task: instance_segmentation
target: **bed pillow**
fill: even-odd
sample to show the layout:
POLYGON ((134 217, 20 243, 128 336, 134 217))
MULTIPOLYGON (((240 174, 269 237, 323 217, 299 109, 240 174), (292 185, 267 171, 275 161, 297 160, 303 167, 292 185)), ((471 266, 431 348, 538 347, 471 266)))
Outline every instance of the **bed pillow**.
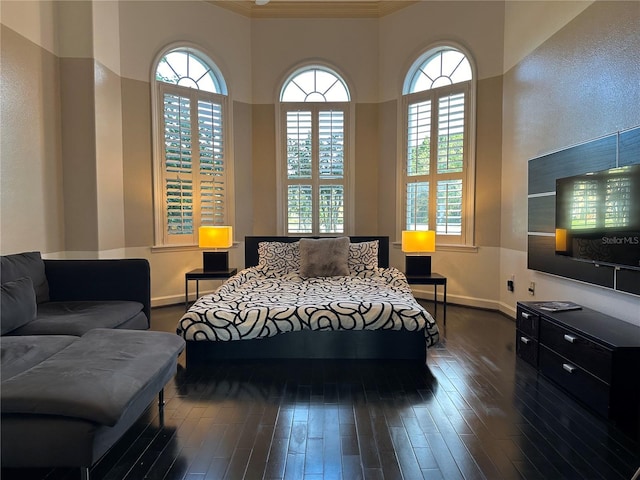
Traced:
POLYGON ((23 277, 16 280, 3 283, 0 287, 0 334, 4 335, 28 323, 36 318, 37 309, 36 296, 32 280, 28 277, 23 277))
POLYGON ((300 257, 299 242, 293 242, 289 243, 283 242, 259 242, 258 245, 259 266, 271 270, 277 270, 286 273, 293 273, 300 271, 300 257))
POLYGON ((350 243, 349 248, 348 266, 351 273, 356 273, 360 271, 374 269, 378 267, 378 260, 379 240, 371 241, 354 243, 350 243))
POLYGON ((348 261, 350 241, 348 237, 341 237, 337 238, 315 239, 300 239, 300 275, 304 277, 315 277, 338 276, 349 275, 348 261))

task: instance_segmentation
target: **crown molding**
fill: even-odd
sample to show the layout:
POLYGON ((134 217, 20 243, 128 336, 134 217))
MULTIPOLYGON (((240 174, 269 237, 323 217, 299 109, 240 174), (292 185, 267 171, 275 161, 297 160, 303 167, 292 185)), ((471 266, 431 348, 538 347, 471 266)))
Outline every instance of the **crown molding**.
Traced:
POLYGON ((413 4, 419 1, 399 0, 327 0, 321 1, 307 0, 271 0, 265 5, 257 5, 251 0, 209 0, 208 3, 227 9, 249 18, 381 18, 413 4))

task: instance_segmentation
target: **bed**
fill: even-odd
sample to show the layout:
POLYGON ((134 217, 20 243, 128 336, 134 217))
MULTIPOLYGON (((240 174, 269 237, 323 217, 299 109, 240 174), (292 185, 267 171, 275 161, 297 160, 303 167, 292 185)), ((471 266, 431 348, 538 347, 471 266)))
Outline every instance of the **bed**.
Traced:
POLYGON ((284 359, 288 358, 331 359, 388 359, 426 361, 426 348, 438 342, 439 334, 435 320, 414 298, 404 275, 389 264, 389 237, 369 236, 313 239, 296 237, 251 236, 245 238, 245 267, 211 294, 200 297, 179 320, 176 332, 186 340, 187 363, 224 359, 284 359))

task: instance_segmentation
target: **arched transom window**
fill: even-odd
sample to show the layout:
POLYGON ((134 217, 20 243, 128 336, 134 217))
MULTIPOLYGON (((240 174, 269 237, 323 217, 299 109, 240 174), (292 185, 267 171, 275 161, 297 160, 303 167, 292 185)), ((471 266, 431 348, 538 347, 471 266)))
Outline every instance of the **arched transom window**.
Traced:
POLYGON ((406 123, 404 149, 403 172, 404 187, 403 195, 404 223, 401 229, 414 230, 435 230, 439 244, 466 244, 473 241, 473 175, 471 145, 471 126, 472 83, 473 75, 470 62, 464 53, 453 47, 441 47, 427 51, 418 58, 405 77, 403 103, 406 123))
POLYGON ((155 82, 156 146, 154 160, 156 211, 156 245, 185 244, 198 244, 197 234, 199 226, 228 224, 230 219, 229 166, 225 137, 226 133, 227 89, 223 78, 216 66, 206 55, 192 48, 176 48, 161 56, 155 70, 155 82))
POLYGON ((328 70, 315 67, 306 69, 293 75, 286 83, 282 91, 281 102, 346 102, 350 101, 348 89, 342 79, 335 73, 328 70))
POLYGON ((226 94, 226 87, 221 75, 213 65, 213 63, 202 54, 191 49, 176 49, 164 55, 160 60, 156 69, 156 80, 162 82, 200 90, 213 93, 226 94))
POLYGON ((445 48, 429 55, 418 65, 414 67, 407 77, 408 81, 405 93, 414 93, 454 84, 468 81, 472 79, 472 72, 470 63, 466 57, 462 52, 452 49, 445 48))
POLYGON ((348 151, 349 125, 348 120, 350 95, 345 83, 337 73, 325 67, 310 66, 293 73, 283 85, 280 96, 281 106, 282 146, 281 209, 284 220, 283 229, 285 234, 323 234, 344 233, 348 231, 348 212, 351 207, 347 190, 349 156, 348 151))

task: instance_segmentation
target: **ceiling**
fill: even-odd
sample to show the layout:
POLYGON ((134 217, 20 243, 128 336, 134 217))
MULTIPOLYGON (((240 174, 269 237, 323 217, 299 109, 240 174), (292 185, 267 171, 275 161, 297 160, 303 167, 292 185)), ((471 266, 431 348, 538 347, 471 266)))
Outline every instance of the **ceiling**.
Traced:
POLYGON ((418 1, 398 0, 326 0, 322 1, 310 0, 271 0, 265 5, 258 5, 252 0, 208 0, 209 3, 219 6, 251 18, 379 18, 416 3, 418 1))

